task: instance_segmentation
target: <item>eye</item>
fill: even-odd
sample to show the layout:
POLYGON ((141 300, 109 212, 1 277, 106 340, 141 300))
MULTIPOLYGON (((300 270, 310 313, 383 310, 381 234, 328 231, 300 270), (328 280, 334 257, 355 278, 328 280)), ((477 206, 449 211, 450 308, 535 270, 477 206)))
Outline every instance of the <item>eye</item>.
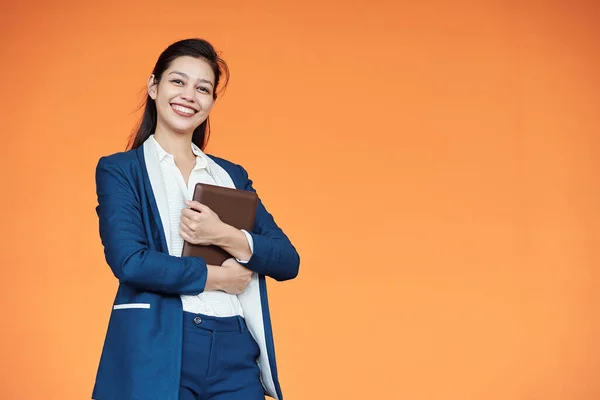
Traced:
POLYGON ((174 79, 169 82, 171 82, 177 85, 182 85, 183 83, 183 81, 179 79, 174 79))
POLYGON ((210 90, 208 88, 204 87, 198 87, 198 91, 209 94, 210 92, 210 90))

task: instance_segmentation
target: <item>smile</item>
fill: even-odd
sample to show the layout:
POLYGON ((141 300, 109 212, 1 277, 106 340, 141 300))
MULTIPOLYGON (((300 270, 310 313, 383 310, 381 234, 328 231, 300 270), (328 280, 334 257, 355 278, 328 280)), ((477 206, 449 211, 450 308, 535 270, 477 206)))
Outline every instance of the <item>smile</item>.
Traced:
POLYGON ((171 106, 174 111, 179 115, 186 116, 190 116, 194 115, 197 111, 191 108, 182 106, 180 105, 172 104, 171 106))

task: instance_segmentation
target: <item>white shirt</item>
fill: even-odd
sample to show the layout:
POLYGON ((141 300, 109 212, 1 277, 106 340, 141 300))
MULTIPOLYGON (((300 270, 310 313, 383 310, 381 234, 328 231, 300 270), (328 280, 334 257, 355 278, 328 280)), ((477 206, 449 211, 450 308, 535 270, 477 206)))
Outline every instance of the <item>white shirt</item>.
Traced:
MULTIPOLYGON (((175 163, 174 156, 166 152, 152 135, 152 140, 157 150, 160 168, 166 190, 169 215, 169 222, 171 242, 168 247, 171 256, 181 256, 184 240, 179 234, 181 213, 182 209, 187 207, 184 201, 192 199, 194 190, 197 183, 202 183, 218 185, 211 173, 206 155, 192 142, 192 150, 196 157, 196 164, 190 174, 187 186, 181 172, 175 163)), ((183 311, 221 317, 225 317, 239 315, 243 317, 243 312, 238 296, 221 291, 207 291, 196 295, 181 295, 183 311)), ((252 252, 253 244, 252 239, 248 232, 243 231, 246 235, 252 252)), ((242 263, 245 261, 237 260, 242 263)))

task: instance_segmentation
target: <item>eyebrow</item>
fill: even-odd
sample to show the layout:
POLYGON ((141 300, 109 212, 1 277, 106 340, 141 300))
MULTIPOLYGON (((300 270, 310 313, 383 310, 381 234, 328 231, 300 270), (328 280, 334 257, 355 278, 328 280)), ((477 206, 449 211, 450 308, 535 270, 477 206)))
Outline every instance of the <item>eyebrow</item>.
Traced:
MULTIPOLYGON (((186 79, 189 79, 189 76, 185 73, 177 71, 173 71, 168 75, 175 74, 179 75, 186 79)), ((201 82, 209 84, 212 86, 214 86, 212 82, 208 80, 204 79, 199 79, 198 82, 201 82)))

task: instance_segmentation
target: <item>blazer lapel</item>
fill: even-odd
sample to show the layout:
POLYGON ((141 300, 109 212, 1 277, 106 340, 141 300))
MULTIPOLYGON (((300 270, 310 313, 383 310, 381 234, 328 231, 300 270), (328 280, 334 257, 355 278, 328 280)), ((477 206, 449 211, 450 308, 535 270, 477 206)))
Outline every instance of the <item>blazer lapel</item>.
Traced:
POLYGON ((160 167, 158 156, 152 137, 151 137, 144 142, 143 147, 145 163, 154 196, 156 200, 157 206, 162 224, 165 237, 170 253, 171 247, 168 205, 168 201, 160 167))

